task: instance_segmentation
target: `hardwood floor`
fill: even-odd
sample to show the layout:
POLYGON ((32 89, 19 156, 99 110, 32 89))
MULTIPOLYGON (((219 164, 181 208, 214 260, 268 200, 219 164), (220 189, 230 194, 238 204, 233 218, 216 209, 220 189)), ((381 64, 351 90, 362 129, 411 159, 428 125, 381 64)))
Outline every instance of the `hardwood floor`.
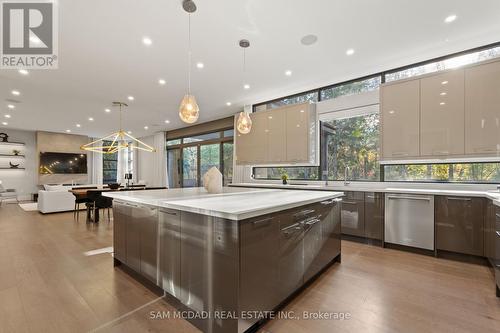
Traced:
MULTIPOLYGON (((37 212, 25 212, 16 205, 10 204, 0 208, 0 332, 83 332, 95 330, 102 332, 198 332, 192 325, 180 319, 150 319, 150 311, 168 311, 174 309, 163 300, 155 301, 157 296, 121 270, 113 268, 112 256, 108 253, 85 256, 84 252, 112 246, 112 224, 104 218, 98 226, 86 224, 83 218, 75 223, 71 213, 42 215, 37 212), (129 315, 125 315, 149 302, 154 302, 129 315)), ((261 332, 456 332, 500 332, 500 300, 495 297, 493 274, 488 267, 452 261, 343 241, 342 246, 342 263, 334 265, 287 306, 283 311, 293 311, 300 317, 304 311, 316 312, 320 311, 349 313, 351 317, 346 320, 291 320, 275 319, 262 328, 261 332)))

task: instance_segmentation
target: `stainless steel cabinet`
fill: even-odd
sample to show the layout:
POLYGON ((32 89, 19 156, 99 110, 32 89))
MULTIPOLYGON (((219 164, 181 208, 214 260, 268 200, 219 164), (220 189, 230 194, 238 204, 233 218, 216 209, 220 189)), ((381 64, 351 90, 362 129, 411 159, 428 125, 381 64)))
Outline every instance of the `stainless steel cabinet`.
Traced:
POLYGON ((435 203, 436 244, 437 250, 443 250, 472 255, 484 256, 484 230, 483 228, 484 200, 481 198, 444 196, 435 196, 435 203))
POLYGON ((115 200, 113 203, 113 242, 114 258, 118 260, 123 263, 126 263, 126 231, 127 221, 131 214, 130 207, 126 204, 115 200))
POLYGON ((365 204, 365 230, 364 235, 366 238, 378 240, 383 240, 384 226, 384 193, 374 192, 364 192, 365 204))
POLYGON ((181 222, 180 211, 168 209, 160 209, 159 214, 160 251, 160 275, 161 287, 168 293, 177 298, 179 298, 181 285, 180 284, 180 261, 181 255, 180 251, 181 233, 180 226, 181 222))
POLYGON ((280 246, 279 257, 279 272, 280 280, 279 291, 280 299, 284 299, 300 287, 303 283, 304 266, 303 249, 303 239, 304 235, 301 223, 302 216, 298 216, 296 211, 285 213, 280 217, 280 235, 279 242, 280 246))
POLYGON ((364 196, 364 192, 345 192, 345 197, 342 203, 341 221, 342 225, 342 233, 348 235, 364 237, 365 235, 365 217, 364 196))
POLYGON ((141 234, 142 228, 140 223, 138 219, 136 219, 137 214, 136 210, 139 206, 128 203, 129 209, 130 214, 126 224, 126 262, 127 266, 140 273, 141 267, 141 234))
POLYGON ((140 235, 140 273, 145 277, 159 286, 159 260, 158 245, 159 241, 158 224, 158 210, 159 209, 145 206, 140 206, 134 210, 134 217, 140 226, 141 230, 140 235))
MULTIPOLYGON (((279 215, 275 214, 242 221, 240 228, 240 259, 240 305, 242 311, 253 311, 257 309, 263 309, 270 310, 276 307, 282 300, 278 291, 280 285, 279 278, 279 250, 280 226, 279 215)), ((258 321, 249 319, 249 326, 258 321)))

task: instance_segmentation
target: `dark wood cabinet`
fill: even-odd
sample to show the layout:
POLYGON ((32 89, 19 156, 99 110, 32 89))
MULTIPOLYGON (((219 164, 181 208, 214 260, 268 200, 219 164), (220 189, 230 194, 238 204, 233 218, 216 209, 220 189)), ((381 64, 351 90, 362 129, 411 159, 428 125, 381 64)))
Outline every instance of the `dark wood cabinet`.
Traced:
POLYGON ((484 256, 484 231, 483 227, 484 221, 484 199, 480 198, 466 197, 442 196, 435 196, 435 203, 436 249, 443 250, 454 252, 479 256, 484 256))
POLYGON ((365 233, 364 235, 366 238, 378 240, 383 240, 384 230, 384 215, 385 197, 384 193, 372 192, 364 192, 365 216, 365 233))
POLYGON ((365 237, 365 217, 364 192, 345 192, 345 196, 342 201, 341 222, 341 229, 343 234, 362 237, 365 237))
POLYGON ((491 265, 494 265, 495 259, 495 254, 496 232, 496 207, 491 200, 487 200, 485 212, 484 225, 484 255, 489 261, 491 265))

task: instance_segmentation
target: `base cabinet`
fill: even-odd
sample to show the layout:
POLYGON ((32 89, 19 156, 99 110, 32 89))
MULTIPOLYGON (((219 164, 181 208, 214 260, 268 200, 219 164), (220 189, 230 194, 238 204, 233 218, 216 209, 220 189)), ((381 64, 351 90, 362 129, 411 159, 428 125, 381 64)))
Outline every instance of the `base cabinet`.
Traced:
POLYGON ((484 199, 480 198, 444 196, 435 196, 435 203, 436 249, 443 250, 472 255, 480 256, 484 256, 484 232, 483 228, 484 212, 484 199))
POLYGON ((365 236, 365 217, 364 192, 345 192, 345 196, 342 202, 341 222, 342 228, 342 233, 348 235, 363 237, 365 236))
POLYGON ((114 258, 126 264, 126 232, 127 220, 131 214, 130 207, 124 203, 116 201, 113 204, 113 224, 114 228, 113 233, 113 242, 114 258))
POLYGON ((385 204, 385 194, 378 192, 365 192, 364 196, 365 200, 365 228, 364 237, 368 238, 382 241, 384 233, 384 226, 385 204))
POLYGON ((180 291, 181 287, 180 283, 181 277, 181 260, 180 256, 181 252, 181 215, 180 211, 168 209, 160 209, 159 214, 160 253, 160 269, 161 275, 160 280, 161 284, 160 285, 164 291, 177 298, 180 298, 180 291))

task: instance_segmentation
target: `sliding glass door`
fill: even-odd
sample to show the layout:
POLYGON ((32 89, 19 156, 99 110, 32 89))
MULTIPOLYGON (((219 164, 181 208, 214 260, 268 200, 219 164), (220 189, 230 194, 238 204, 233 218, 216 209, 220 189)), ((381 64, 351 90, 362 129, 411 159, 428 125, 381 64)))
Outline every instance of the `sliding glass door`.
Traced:
POLYGON ((224 186, 232 182, 233 166, 233 141, 234 131, 230 129, 186 137, 179 139, 167 140, 167 162, 169 185, 170 188, 183 187, 194 187, 203 186, 203 175, 214 166, 222 173, 224 186))

